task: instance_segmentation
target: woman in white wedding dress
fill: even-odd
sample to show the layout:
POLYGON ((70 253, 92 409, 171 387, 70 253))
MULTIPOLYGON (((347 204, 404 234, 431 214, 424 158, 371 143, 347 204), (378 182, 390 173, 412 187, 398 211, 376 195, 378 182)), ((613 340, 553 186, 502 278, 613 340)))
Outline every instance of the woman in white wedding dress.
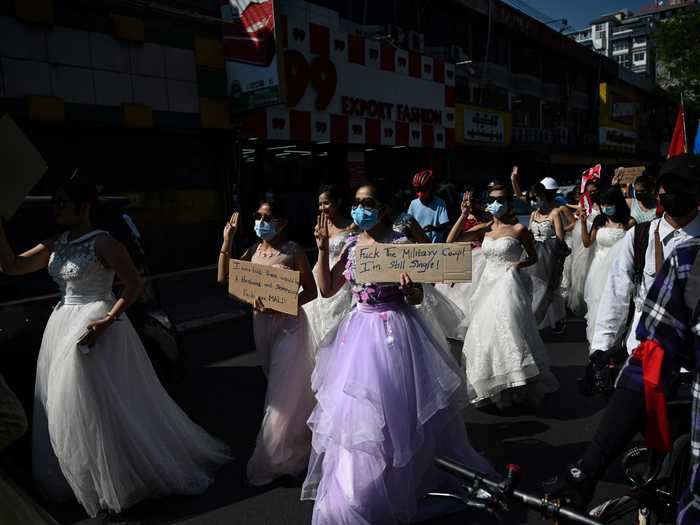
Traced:
MULTIPOLYGON (((335 329, 353 307, 353 301, 351 289, 347 284, 337 294, 328 298, 318 297, 303 307, 308 318, 314 341, 314 353, 326 336, 335 329)), ((357 232, 352 221, 348 218, 343 217, 340 212, 343 202, 342 195, 338 187, 330 185, 320 188, 318 200, 319 206, 318 211, 329 218, 329 254, 331 266, 337 261, 349 237, 357 232)), ((318 280, 318 263, 313 268, 314 279, 318 280)))
MULTIPOLYGON (((588 341, 592 341, 595 331, 595 325, 599 303, 613 263, 619 252, 621 245, 620 241, 624 238, 626 231, 634 225, 629 208, 619 187, 613 187, 601 194, 600 201, 600 208, 601 214, 595 218, 590 232, 586 229, 582 230, 582 244, 593 253, 584 289, 584 299, 587 306, 586 320, 587 324, 586 333, 588 341)), ((581 212, 581 221, 586 219, 585 212, 581 212)))
POLYGON ((500 407, 527 402, 538 403, 544 394, 558 390, 558 382, 549 369, 549 362, 543 342, 538 333, 532 309, 532 283, 523 269, 537 263, 537 254, 529 232, 517 222, 509 195, 503 185, 492 185, 490 189, 487 209, 493 217, 493 221, 472 229, 463 239, 485 232, 481 252, 484 259, 484 267, 472 295, 472 316, 463 347, 463 364, 465 369, 469 399, 474 404, 492 402, 500 407), (523 260, 523 251, 527 256, 523 260))
POLYGON ((586 304, 584 300, 584 288, 592 258, 592 251, 585 248, 582 242, 582 225, 586 225, 590 231, 595 217, 599 215, 598 199, 600 182, 595 179, 587 182, 585 190, 590 196, 592 207, 591 213, 586 215, 585 220, 580 218, 583 207, 576 212, 579 217, 573 231, 571 253, 569 257, 571 261, 570 277, 568 285, 567 300, 567 306, 576 316, 584 316, 586 311, 586 304))
POLYGON ((144 499, 171 494, 196 494, 204 492, 213 481, 216 468, 232 459, 229 448, 191 421, 160 384, 140 339, 124 312, 141 295, 141 279, 124 247, 105 232, 94 229, 90 222, 90 210, 96 199, 95 187, 72 180, 57 191, 53 204, 57 222, 69 230, 19 255, 14 254, 0 226, 0 265, 6 274, 26 274, 46 268, 61 290, 61 301, 55 308, 45 328, 37 365, 32 436, 33 477, 47 497, 56 501, 68 500, 72 492, 91 517, 103 510, 118 513, 144 499), (125 286, 118 299, 111 295, 115 274, 125 286))

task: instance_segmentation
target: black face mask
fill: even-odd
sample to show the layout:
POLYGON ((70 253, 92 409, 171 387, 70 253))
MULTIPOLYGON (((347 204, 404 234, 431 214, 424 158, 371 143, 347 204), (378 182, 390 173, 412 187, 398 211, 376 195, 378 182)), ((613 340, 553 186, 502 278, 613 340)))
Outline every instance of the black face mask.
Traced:
POLYGON ((697 197, 691 194, 670 194, 659 194, 659 200, 661 205, 666 213, 673 217, 682 217, 690 213, 697 208, 697 197))

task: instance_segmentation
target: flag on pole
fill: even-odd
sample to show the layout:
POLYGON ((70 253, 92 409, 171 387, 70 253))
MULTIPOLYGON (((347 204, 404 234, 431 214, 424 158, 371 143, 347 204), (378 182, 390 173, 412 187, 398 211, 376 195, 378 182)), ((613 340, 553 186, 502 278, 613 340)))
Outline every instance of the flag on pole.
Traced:
POLYGON ((699 155, 700 157, 700 118, 699 120, 694 142, 694 152, 693 150, 694 155, 699 155))
POLYGON ((671 158, 675 156, 687 153, 687 148, 685 124, 685 118, 683 105, 680 103, 671 142, 668 151, 667 158, 671 158))

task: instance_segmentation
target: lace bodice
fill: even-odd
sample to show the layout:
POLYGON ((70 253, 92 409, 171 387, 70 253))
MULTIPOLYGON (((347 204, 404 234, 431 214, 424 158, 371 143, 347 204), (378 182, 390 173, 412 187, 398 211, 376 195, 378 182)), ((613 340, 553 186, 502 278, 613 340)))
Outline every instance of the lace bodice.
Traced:
POLYGON ((534 237, 535 241, 540 242, 556 237, 555 229, 553 224, 551 220, 547 219, 542 221, 535 221, 533 219, 530 223, 530 228, 534 237))
POLYGON ((508 236, 496 238, 486 236, 482 244, 481 252, 487 263, 492 263, 505 265, 514 263, 520 261, 523 252, 523 248, 519 240, 513 237, 508 236))
MULTIPOLYGON (((402 294, 397 283, 358 283, 355 279, 354 252, 358 239, 356 235, 349 236, 349 238, 343 253, 346 261, 344 276, 349 283, 355 300, 359 303, 376 304, 392 302, 402 298, 402 294)), ((392 232, 394 233, 391 243, 398 244, 408 243, 406 237, 396 232, 392 232)))
POLYGON ((351 231, 343 231, 329 238, 329 258, 331 269, 340 257, 343 250, 348 240, 353 234, 351 231))
POLYGON ((95 246, 97 236, 107 232, 99 231, 94 231, 71 241, 68 240, 68 231, 61 235, 55 244, 48 263, 48 272, 58 285, 61 292, 63 304, 85 304, 96 301, 112 298, 112 287, 115 275, 114 271, 105 268, 96 255, 95 246))
POLYGON ((624 237, 625 233, 626 233, 624 229, 620 228, 599 228, 596 234, 596 243, 602 247, 611 247, 624 237))

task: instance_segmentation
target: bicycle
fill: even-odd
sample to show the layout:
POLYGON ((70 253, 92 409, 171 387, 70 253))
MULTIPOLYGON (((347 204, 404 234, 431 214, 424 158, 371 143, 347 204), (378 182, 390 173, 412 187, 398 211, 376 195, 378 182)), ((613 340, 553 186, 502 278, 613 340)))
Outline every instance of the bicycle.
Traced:
MULTIPOLYGON (((665 454, 658 454, 643 446, 632 447, 622 457, 622 465, 625 476, 632 486, 630 492, 624 496, 608 500, 592 509, 588 514, 604 523, 612 523, 626 516, 637 514, 638 525, 675 524, 678 502, 688 482, 690 465, 690 436, 685 425, 673 430, 674 439, 671 450, 665 454)), ((669 420, 684 423, 690 421, 691 399, 684 399, 668 402, 669 420)))
POLYGON ((506 478, 501 482, 496 482, 488 479, 484 474, 470 469, 450 459, 443 457, 436 457, 435 462, 438 467, 467 482, 463 486, 467 494, 463 495, 448 493, 430 492, 427 497, 445 498, 457 500, 469 508, 499 514, 508 510, 507 501, 511 500, 518 501, 528 507, 539 511, 547 519, 557 521, 563 519, 583 525, 603 525, 600 521, 560 505, 559 501, 550 499, 546 496, 539 497, 517 490, 520 479, 520 467, 516 465, 508 465, 506 478))

